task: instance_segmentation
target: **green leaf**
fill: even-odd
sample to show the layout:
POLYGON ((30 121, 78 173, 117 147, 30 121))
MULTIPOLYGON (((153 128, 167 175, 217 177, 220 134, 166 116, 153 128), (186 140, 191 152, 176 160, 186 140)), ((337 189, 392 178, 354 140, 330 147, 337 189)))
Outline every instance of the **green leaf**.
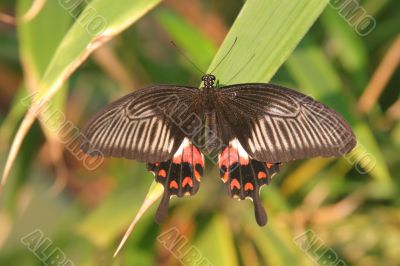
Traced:
POLYGON ((191 57, 189 58, 203 71, 207 68, 216 52, 216 48, 212 42, 208 39, 196 28, 192 26, 185 20, 177 14, 174 13, 166 9, 159 9, 156 13, 156 17, 159 21, 161 26, 165 28, 170 35, 171 39, 178 45, 178 49, 182 49, 185 54, 191 57))
MULTIPOLYGON (((147 0, 128 1, 130 0, 119 1, 118 4, 110 6, 110 2, 105 0, 94 0, 88 4, 77 19, 61 43, 52 59, 40 84, 40 97, 46 94, 47 98, 52 96, 52 91, 55 91, 86 58, 93 50, 119 33, 135 22, 157 4, 159 0, 147 0)), ((66 12, 73 12, 73 8, 69 7, 67 1, 64 6, 66 12)))
POLYGON ((118 248, 114 255, 115 256, 129 236, 135 226, 151 206, 163 193, 163 187, 154 181, 153 182, 141 206, 139 202, 132 200, 133 191, 129 190, 128 192, 119 193, 115 195, 111 195, 108 199, 104 200, 103 204, 90 214, 78 227, 78 231, 89 239, 99 247, 105 247, 115 240, 115 236, 117 235, 128 226, 130 221, 133 220, 118 248), (138 209, 136 213, 133 210, 138 209))
POLYGON ((23 61, 25 73, 27 78, 27 82, 34 82, 36 85, 42 77, 57 48, 70 26, 73 18, 63 9, 57 1, 47 1, 38 14, 30 20, 25 20, 23 17, 33 4, 34 0, 19 0, 17 8, 18 22, 18 29, 20 49, 20 56, 23 61), (57 24, 53 22, 57 20, 57 24))
MULTIPOLYGON (((38 86, 38 93, 35 97, 31 110, 39 110, 45 106, 59 90, 63 84, 76 69, 90 54, 94 50, 105 42, 109 40, 136 21, 145 14, 159 2, 159 0, 147 0, 128 1, 130 0, 119 1, 117 5, 113 5, 110 9, 110 2, 105 0, 94 0, 87 5, 65 36, 56 50, 38 86)), ((3 186, 23 140, 36 117, 35 112, 28 112, 25 117, 20 126, 12 144, 7 160, 2 179, 3 186)), ((75 16, 76 12, 76 5, 80 1, 57 1, 68 15, 75 16)))
POLYGON ((287 63, 288 68, 291 73, 305 93, 309 94, 340 112, 351 125, 357 137, 358 144, 354 151, 348 155, 344 156, 348 163, 354 165, 359 168, 363 167, 366 172, 368 172, 379 181, 390 182, 390 175, 385 160, 373 135, 367 124, 357 117, 349 104, 343 96, 345 92, 340 89, 343 87, 337 74, 321 51, 315 45, 310 45, 297 50, 290 58, 287 63))
POLYGON ((328 1, 312 0, 308 1, 274 0, 248 0, 245 4, 237 18, 208 70, 210 72, 220 63, 222 58, 229 52, 229 54, 214 72, 221 84, 234 83, 259 82, 268 82, 279 68, 285 61, 323 10, 328 1), (235 38, 238 38, 232 49, 230 50, 234 42, 235 38))
MULTIPOLYGON (((38 89, 39 82, 43 75, 57 47, 66 33, 72 21, 72 17, 55 1, 46 1, 37 15, 29 20, 24 19, 27 13, 36 2, 29 0, 20 0, 17 7, 18 17, 18 31, 20 43, 20 57, 23 65, 26 87, 30 94, 35 93, 38 89), (53 23, 56 19, 58 23, 53 23)), ((65 87, 58 94, 56 99, 49 104, 48 108, 48 112, 43 112, 41 116, 42 120, 51 123, 57 123, 53 117, 48 116, 56 110, 64 110, 64 106, 66 98, 65 87)), ((55 133, 50 130, 44 124, 43 127, 46 132, 47 136, 55 137, 55 133)), ((22 104, 20 101, 13 104, 22 104)))
MULTIPOLYGON (((229 227, 228 221, 221 216, 217 215, 208 224, 202 233, 199 238, 194 241, 194 249, 197 249, 199 251, 201 259, 195 262, 204 260, 204 262, 208 262, 214 265, 238 265, 238 259, 236 255, 235 248, 233 244, 234 242, 232 232, 229 227), (210 243, 210 238, 212 240, 210 243)), ((195 263, 191 264, 188 265, 195 265, 195 263)))

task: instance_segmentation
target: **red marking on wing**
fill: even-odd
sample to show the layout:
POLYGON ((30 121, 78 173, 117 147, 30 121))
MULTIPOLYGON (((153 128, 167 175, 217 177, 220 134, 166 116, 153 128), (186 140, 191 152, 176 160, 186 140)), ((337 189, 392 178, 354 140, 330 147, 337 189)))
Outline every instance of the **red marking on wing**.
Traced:
POLYGON ((234 187, 237 187, 235 188, 240 189, 240 184, 237 179, 233 179, 231 182, 230 187, 232 191, 234 187))
POLYGON ((244 187, 245 192, 246 191, 251 190, 251 192, 254 188, 252 183, 248 182, 247 182, 244 187))
POLYGON ((204 166, 204 162, 203 157, 199 150, 195 147, 193 145, 193 163, 196 164, 200 164, 203 168, 204 166))
POLYGON ((219 163, 220 169, 223 165, 224 166, 228 169, 230 165, 231 165, 238 162, 239 161, 238 157, 238 153, 236 149, 232 147, 226 147, 221 154, 219 163))
POLYGON ((249 159, 238 155, 238 152, 236 148, 232 147, 226 147, 221 154, 219 164, 220 168, 223 166, 229 168, 230 165, 234 165, 233 164, 238 162, 243 165, 247 165, 249 163, 249 159))
POLYGON ((271 163, 266 163, 266 167, 269 169, 274 165, 271 163))
POLYGON ((181 160, 182 158, 181 154, 177 154, 177 156, 174 156, 173 159, 173 163, 178 164, 179 164, 183 161, 181 160))
POLYGON ((240 164, 243 165, 248 165, 249 163, 249 159, 248 158, 240 157, 239 158, 240 164))
POLYGON ((159 170, 158 175, 159 176, 164 177, 162 178, 166 178, 166 171, 164 169, 160 169, 162 170, 159 170))
POLYGON ((174 180, 172 180, 169 185, 169 188, 172 188, 170 189, 174 188, 178 189, 178 187, 179 187, 177 182, 174 180))
POLYGON ((203 167, 204 167, 204 161, 202 156, 199 150, 192 144, 189 144, 183 148, 181 153, 176 153, 173 159, 173 163, 178 164, 183 163, 181 162, 186 162, 190 164, 193 162, 194 165, 199 164, 203 167))
POLYGON ((258 179, 262 179, 267 178, 267 174, 265 172, 261 171, 259 172, 258 173, 258 177, 257 175, 258 179))
POLYGON ((192 179, 189 177, 185 177, 182 183, 182 187, 184 187, 188 184, 191 188, 193 186, 192 179))

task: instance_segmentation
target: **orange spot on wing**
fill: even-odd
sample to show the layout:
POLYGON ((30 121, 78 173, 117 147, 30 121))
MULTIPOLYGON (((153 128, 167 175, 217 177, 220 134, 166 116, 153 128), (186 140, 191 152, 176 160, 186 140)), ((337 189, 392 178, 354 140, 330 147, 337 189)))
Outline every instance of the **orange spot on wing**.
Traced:
POLYGON ((267 174, 265 172, 261 171, 259 172, 258 173, 258 177, 257 175, 258 179, 263 179, 267 177, 267 174))
POLYGON ((222 177, 223 182, 226 183, 227 182, 229 177, 229 173, 228 170, 227 170, 222 177))
POLYGON ((158 175, 159 176, 164 177, 162 178, 166 178, 166 171, 164 169, 160 169, 162 170, 159 170, 158 175))
POLYGON ((240 184, 237 179, 233 179, 231 182, 230 187, 232 191, 234 187, 237 187, 235 188, 240 189, 240 184))
POLYGON ((247 182, 244 187, 245 192, 246 191, 251 190, 251 192, 254 188, 252 183, 248 182, 247 182))
POLYGON ((201 177, 200 173, 196 170, 194 171, 194 175, 196 179, 196 180, 200 182, 201 177))
POLYGON ((267 168, 269 169, 274 165, 272 163, 266 163, 267 168))
POLYGON ((179 187, 177 182, 174 180, 172 180, 169 185, 169 188, 172 189, 173 188, 178 189, 178 187, 179 187))
POLYGON ((185 177, 182 183, 182 187, 184 187, 188 184, 191 188, 193 186, 192 179, 189 177, 185 177))

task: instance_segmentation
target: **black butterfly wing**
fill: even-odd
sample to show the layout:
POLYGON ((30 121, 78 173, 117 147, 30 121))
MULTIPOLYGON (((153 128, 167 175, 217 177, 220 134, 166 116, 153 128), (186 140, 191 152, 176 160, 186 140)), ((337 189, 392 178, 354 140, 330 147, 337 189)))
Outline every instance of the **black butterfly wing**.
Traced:
POLYGON ((184 136, 187 131, 193 131, 197 127, 193 123, 192 115, 201 112, 202 104, 200 90, 190 87, 168 86, 155 86, 133 92, 112 103, 92 118, 88 123, 83 131, 83 135, 81 139, 81 149, 88 154, 93 154, 100 153, 104 156, 122 157, 150 163, 166 161, 173 157, 178 148, 183 142, 184 136))
POLYGON ((215 91, 218 111, 228 123, 243 147, 250 157, 259 161, 274 163, 283 162, 311 157, 322 156, 326 157, 335 156, 341 156, 353 149, 356 143, 356 139, 353 132, 341 115, 321 103, 314 100, 310 97, 290 89, 270 84, 240 84, 224 87, 215 91))

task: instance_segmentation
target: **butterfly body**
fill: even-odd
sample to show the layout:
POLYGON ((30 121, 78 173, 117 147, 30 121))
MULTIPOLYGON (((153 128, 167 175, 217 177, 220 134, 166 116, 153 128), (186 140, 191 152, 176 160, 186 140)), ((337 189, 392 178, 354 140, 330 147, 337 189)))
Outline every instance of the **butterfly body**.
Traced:
POLYGON ((301 159, 318 156, 341 156, 349 152, 356 144, 355 137, 350 127, 340 115, 331 109, 307 96, 293 90, 271 84, 254 83, 250 84, 239 84, 215 88, 215 76, 208 74, 202 77, 204 87, 200 90, 194 87, 167 85, 150 87, 136 91, 116 101, 97 114, 88 124, 85 129, 81 149, 88 154, 95 154, 100 152, 105 156, 123 157, 146 162, 150 171, 154 173, 156 181, 164 185, 164 194, 156 214, 156 221, 161 222, 167 214, 168 203, 171 196, 193 195, 198 191, 204 168, 204 154, 219 166, 221 179, 226 185, 229 195, 239 199, 249 198, 253 201, 256 219, 259 226, 267 223, 266 213, 260 201, 260 188, 271 181, 272 176, 278 172, 281 163, 301 159))

